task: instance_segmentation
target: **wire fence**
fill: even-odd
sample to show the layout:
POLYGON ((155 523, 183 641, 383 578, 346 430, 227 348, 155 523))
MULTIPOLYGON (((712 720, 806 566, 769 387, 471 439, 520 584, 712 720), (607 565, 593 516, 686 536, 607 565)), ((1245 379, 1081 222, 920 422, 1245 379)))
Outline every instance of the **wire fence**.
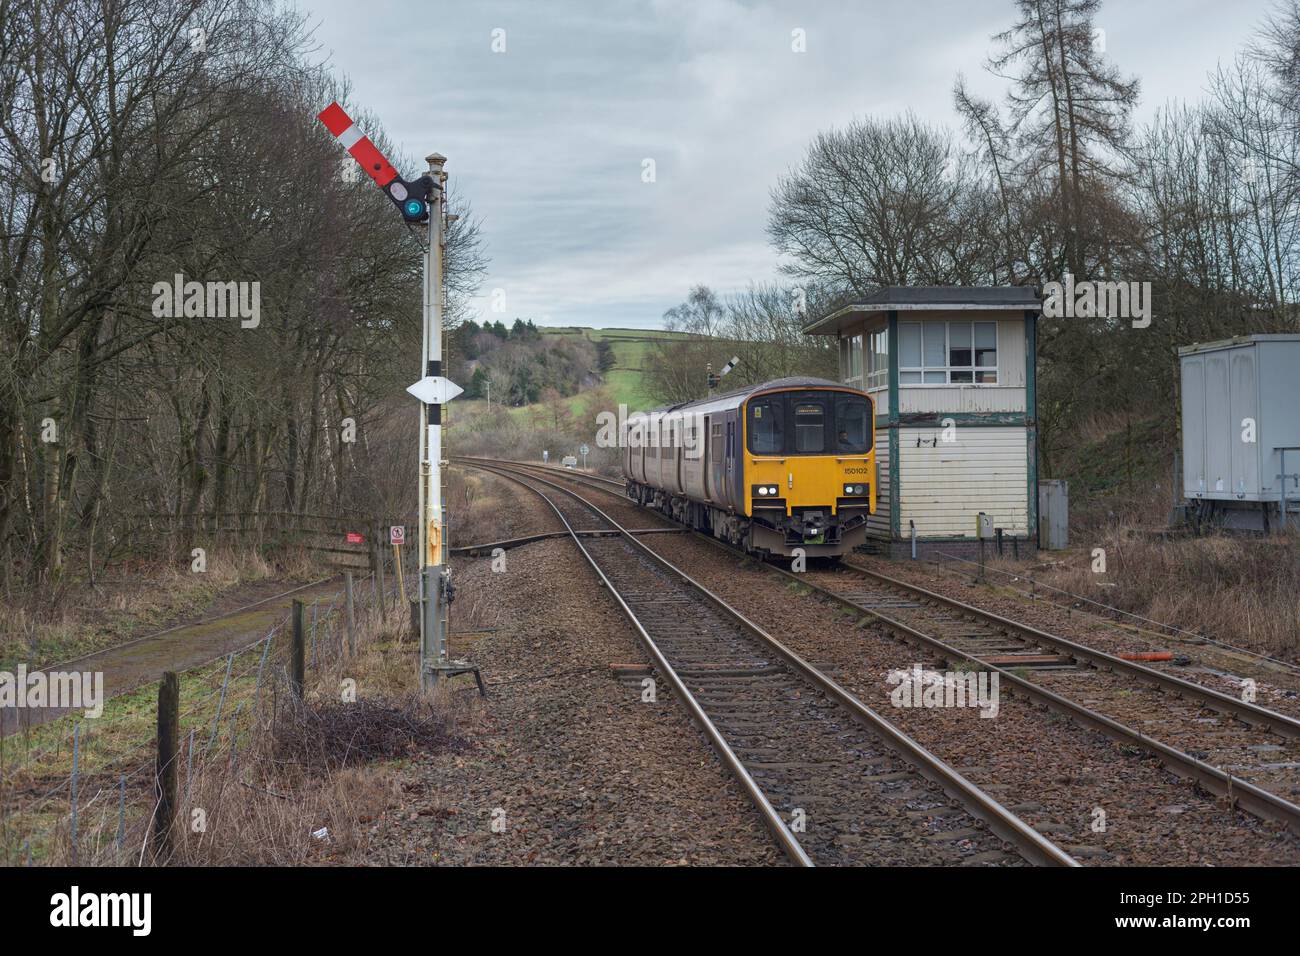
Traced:
POLYGON ((74 864, 137 865, 156 857, 157 816, 166 807, 163 782, 169 770, 177 774, 181 796, 170 809, 181 822, 196 809, 189 801, 204 773, 220 766, 240 786, 239 757, 269 725, 266 718, 304 690, 294 679, 319 674, 349 659, 365 636, 382 632, 396 612, 399 628, 404 629, 407 611, 397 607, 401 581, 410 575, 385 574, 382 561, 377 570, 309 603, 300 602, 256 640, 177 674, 179 704, 173 716, 180 742, 174 761, 165 769, 159 757, 163 681, 155 681, 111 699, 98 719, 69 715, 0 740, 0 861, 8 865, 74 864), (295 654, 302 670, 295 674, 295 654))

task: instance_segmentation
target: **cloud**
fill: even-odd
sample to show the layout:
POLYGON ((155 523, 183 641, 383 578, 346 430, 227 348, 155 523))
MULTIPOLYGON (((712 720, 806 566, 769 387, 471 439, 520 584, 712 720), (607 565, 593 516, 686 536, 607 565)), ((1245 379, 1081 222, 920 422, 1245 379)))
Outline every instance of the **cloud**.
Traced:
MULTIPOLYGON (((960 69, 976 91, 996 96, 1002 86, 982 70, 991 34, 1011 24, 1011 0, 829 0, 817 4, 728 0, 626 0, 612 3, 450 0, 428 7, 395 0, 304 0, 334 67, 351 77, 356 102, 372 110, 405 153, 416 158, 436 150, 449 156, 448 171, 482 220, 493 266, 478 305, 487 314, 491 288, 507 289, 508 314, 558 324, 651 327, 698 282, 726 292, 776 277, 779 263, 765 240, 769 192, 779 175, 798 162, 815 132, 859 117, 912 110, 927 121, 954 126, 950 86, 960 69), (791 30, 805 30, 807 52, 791 51, 791 30), (506 53, 491 52, 494 29, 505 30, 506 53), (656 182, 642 183, 642 161, 655 160, 656 182)), ((1143 77, 1142 119, 1168 97, 1197 98, 1215 61, 1232 57, 1269 6, 1268 0, 1125 3, 1112 0, 1099 13, 1110 54, 1124 72, 1143 77)))

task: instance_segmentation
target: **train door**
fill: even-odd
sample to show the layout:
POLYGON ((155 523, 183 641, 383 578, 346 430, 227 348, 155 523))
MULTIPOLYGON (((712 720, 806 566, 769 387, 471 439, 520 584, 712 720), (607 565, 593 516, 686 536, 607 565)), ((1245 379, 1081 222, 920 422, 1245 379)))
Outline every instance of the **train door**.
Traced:
POLYGON ((679 494, 686 494, 686 429, 691 428, 686 417, 682 416, 677 422, 673 432, 673 438, 675 438, 675 446, 672 453, 676 458, 672 460, 677 469, 677 484, 673 486, 679 494))
POLYGON ((731 420, 726 423, 724 462, 724 487, 728 490, 729 499, 738 503, 740 499, 736 498, 733 488, 735 483, 737 451, 736 442, 736 420, 731 420))
POLYGON ((714 458, 708 448, 708 425, 712 419, 705 414, 705 436, 703 436, 703 445, 699 451, 699 484, 705 494, 705 501, 712 501, 714 497, 714 484, 710 478, 711 469, 714 458))
POLYGON ((711 498, 717 504, 725 506, 728 502, 728 491, 725 481, 725 472, 726 464, 724 423, 715 417, 710 424, 710 446, 712 483, 711 498))

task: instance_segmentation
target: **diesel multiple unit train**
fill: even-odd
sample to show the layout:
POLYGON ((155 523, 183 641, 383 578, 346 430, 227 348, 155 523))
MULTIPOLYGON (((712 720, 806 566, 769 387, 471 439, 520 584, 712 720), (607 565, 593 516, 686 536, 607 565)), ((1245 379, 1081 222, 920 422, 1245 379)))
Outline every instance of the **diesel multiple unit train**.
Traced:
POLYGON ((866 393, 828 380, 801 377, 773 380, 707 399, 652 410, 634 420, 622 457, 627 496, 678 521, 757 554, 791 556, 797 548, 810 557, 838 557, 865 540, 867 519, 876 509, 873 403, 866 393))

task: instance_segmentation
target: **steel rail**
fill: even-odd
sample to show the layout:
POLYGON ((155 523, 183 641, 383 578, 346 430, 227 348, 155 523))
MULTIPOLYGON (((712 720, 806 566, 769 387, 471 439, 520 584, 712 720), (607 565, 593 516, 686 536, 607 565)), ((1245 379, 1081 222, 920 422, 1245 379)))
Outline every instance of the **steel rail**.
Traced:
MULTIPOLYGON (((986 823, 994 833, 1011 844, 1029 861, 1040 865, 1079 866, 1079 862, 927 749, 900 730, 685 572, 637 540, 603 510, 571 490, 525 470, 521 477, 541 483, 576 500, 623 534, 623 539, 694 591, 780 657, 791 669, 820 689, 894 749, 924 777, 934 783, 969 812, 986 823)), ((785 839, 797 842, 739 760, 623 599, 576 534, 573 539, 636 628, 649 651, 715 745, 765 815, 766 821, 786 850, 792 852, 785 839)), ((477 464, 473 466, 511 478, 528 487, 508 466, 477 464)), ((543 493, 533 488, 556 512, 568 527, 568 521, 543 493)), ((800 847, 797 853, 808 859, 800 847)))
POLYGON ((1003 667, 989 663, 875 609, 859 604, 824 587, 803 580, 801 575, 770 565, 764 565, 775 572, 788 577, 853 611, 870 615, 894 632, 939 652, 951 661, 968 661, 998 673, 1002 681, 1008 682, 1042 704, 1116 740, 1138 746, 1156 756, 1170 771, 1195 780, 1212 793, 1229 800, 1257 817, 1282 822, 1300 836, 1300 806, 1104 715, 1020 677, 1003 667))
POLYGON ((1102 670, 1121 671, 1177 696, 1193 697, 1214 710, 1231 715, 1248 724, 1261 726, 1282 737, 1292 740, 1300 739, 1300 720, 1258 705, 1239 700, 1221 692, 1170 674, 1094 649, 924 588, 857 565, 841 565, 851 573, 876 580, 905 591, 926 601, 937 603, 991 626, 1041 642, 1102 670))
MULTIPOLYGON (((841 564, 843 569, 909 592, 927 601, 939 603, 990 625, 1043 643, 1102 670, 1125 673, 1174 695, 1195 698, 1211 709, 1234 717, 1245 723, 1263 728, 1289 740, 1300 740, 1300 719, 1228 695, 1214 689, 1084 645, 890 576, 855 564, 841 564)), ((578 482, 585 479, 615 486, 617 482, 600 476, 563 474, 578 482)), ((654 510, 654 513, 670 521, 675 520, 654 510)), ((592 486, 604 491, 605 487, 592 486)))
MULTIPOLYGON (((1230 715, 1248 724, 1258 726, 1289 740, 1300 740, 1300 719, 1237 698, 1197 683, 1087 646, 879 572, 853 564, 841 564, 849 572, 869 577, 974 618, 987 624, 1043 643, 1102 670, 1125 673, 1175 695, 1195 698, 1213 710, 1230 715)), ((620 484, 603 476, 564 474, 576 480, 586 479, 616 486, 620 484)), ((656 515, 673 520, 655 510, 656 515)))
MULTIPOLYGON (((1300 836, 1300 806, 1277 795, 1030 681, 921 631, 876 609, 858 603, 776 565, 759 561, 764 568, 790 579, 854 612, 869 615, 899 636, 937 651, 951 662, 965 661, 975 663, 992 671, 1034 700, 1117 741, 1133 744, 1154 755, 1171 771, 1196 781, 1213 794, 1228 800, 1257 817, 1283 823, 1300 836)), ((1182 685, 1175 691, 1190 696, 1217 695, 1213 690, 1172 677, 1182 685)), ((742 552, 721 541, 697 532, 697 536, 731 555, 744 556, 742 552)), ((984 614, 1015 628, 1016 623, 973 607, 972 612, 984 614)), ((882 579, 907 590, 915 587, 880 574, 882 579)), ((1264 715, 1289 721, 1288 717, 1260 708, 1264 715)), ((1132 663, 1083 648, 1123 665, 1132 663)), ((939 595, 933 596, 943 602, 959 604, 939 595)), ((865 574, 875 574, 854 566, 847 566, 865 574)), ((1028 627, 1046 639, 1052 636, 1028 627)), ((933 592, 914 588, 928 596, 933 592)))
MULTIPOLYGON (((673 690, 684 703, 692 719, 706 735, 727 768, 738 781, 758 810, 766 826, 791 861, 799 866, 810 867, 814 864, 729 744, 681 679, 634 612, 603 571, 559 507, 542 492, 504 469, 477 463, 472 466, 512 480, 537 494, 553 511, 567 530, 569 535, 600 579, 604 587, 619 605, 661 673, 667 678, 673 690)), ((531 480, 545 481, 530 475, 525 475, 531 480)))

